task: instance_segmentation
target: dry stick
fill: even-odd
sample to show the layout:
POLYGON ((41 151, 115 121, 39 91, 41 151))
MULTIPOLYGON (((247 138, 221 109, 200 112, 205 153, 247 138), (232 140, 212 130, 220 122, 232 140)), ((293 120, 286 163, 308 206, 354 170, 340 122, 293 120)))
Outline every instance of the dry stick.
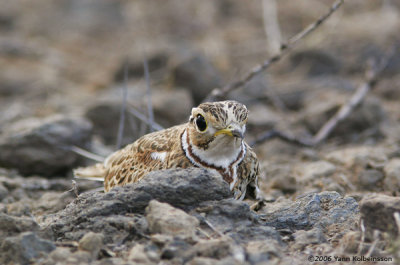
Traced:
POLYGON ((326 139, 337 125, 340 122, 347 118, 352 111, 358 106, 359 106, 369 91, 376 85, 379 74, 385 69, 396 50, 395 46, 387 55, 383 57, 382 61, 376 66, 369 67, 369 68, 366 72, 366 82, 360 85, 357 89, 348 102, 341 107, 336 113, 335 115, 330 118, 312 139, 313 144, 316 145, 320 143, 326 139))
POLYGON ((299 138, 295 136, 287 134, 287 133, 281 131, 275 130, 270 130, 254 140, 254 141, 250 143, 251 148, 252 147, 263 142, 271 139, 278 138, 284 141, 298 145, 303 146, 311 147, 313 144, 311 140, 299 138))
POLYGON ((146 116, 139 111, 135 109, 133 105, 131 103, 129 108, 128 106, 128 113, 129 113, 137 118, 146 124, 152 127, 154 131, 155 129, 156 131, 160 130, 163 130, 164 128, 160 125, 153 121, 153 123, 150 123, 150 122, 146 116))
POLYGON ((92 160, 99 162, 103 162, 105 158, 96 154, 90 152, 79 147, 75 146, 72 146, 68 148, 68 149, 77 154, 92 160))
POLYGON ((126 62, 124 66, 124 80, 122 88, 122 102, 120 116, 118 131, 117 137, 116 148, 117 150, 121 148, 123 136, 124 131, 125 119, 126 106, 128 89, 127 87, 128 77, 128 62, 126 62))
POLYGON ((303 146, 313 147, 319 144, 326 139, 337 125, 348 117, 352 112, 363 100, 367 94, 377 83, 379 75, 387 66, 389 61, 393 56, 397 49, 397 47, 393 47, 381 60, 381 61, 377 66, 369 68, 366 73, 366 81, 359 86, 348 102, 345 103, 336 113, 336 114, 329 119, 312 139, 303 139, 287 134, 287 133, 274 130, 269 131, 257 138, 251 145, 253 146, 273 138, 279 138, 285 141, 303 146))
POLYGON ((149 127, 150 131, 153 132, 154 130, 154 125, 153 127, 154 121, 154 114, 152 104, 151 93, 150 80, 148 64, 147 58, 148 57, 144 56, 143 67, 144 65, 144 71, 146 83, 146 88, 147 104, 148 118, 150 126, 149 127))
POLYGON ((217 88, 213 89, 210 93, 206 98, 206 101, 210 101, 221 100, 225 98, 230 92, 243 86, 249 82, 253 77, 265 70, 272 64, 280 60, 283 56, 287 54, 290 49, 294 47, 296 43, 308 35, 316 29, 325 21, 343 4, 344 0, 337 0, 331 7, 327 13, 323 15, 318 19, 300 32, 291 38, 289 40, 286 44, 282 44, 280 48, 280 52, 266 60, 261 64, 256 66, 252 69, 241 79, 226 86, 221 89, 217 88))

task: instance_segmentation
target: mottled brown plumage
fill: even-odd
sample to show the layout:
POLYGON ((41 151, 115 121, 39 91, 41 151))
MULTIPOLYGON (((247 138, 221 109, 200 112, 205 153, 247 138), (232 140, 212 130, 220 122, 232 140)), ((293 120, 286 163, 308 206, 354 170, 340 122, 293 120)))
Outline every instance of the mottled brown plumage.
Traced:
POLYGON ((114 153, 107 158, 103 164, 97 164, 91 167, 76 170, 75 175, 79 177, 104 176, 104 187, 106 192, 116 186, 121 186, 139 181, 150 171, 174 168, 203 167, 215 170, 228 182, 237 199, 243 199, 246 193, 253 197, 258 197, 258 182, 259 167, 256 155, 253 151, 243 140, 248 112, 245 106, 235 101, 222 101, 224 102, 204 103, 193 109, 188 123, 176 126, 160 131, 145 135, 133 143, 114 153))

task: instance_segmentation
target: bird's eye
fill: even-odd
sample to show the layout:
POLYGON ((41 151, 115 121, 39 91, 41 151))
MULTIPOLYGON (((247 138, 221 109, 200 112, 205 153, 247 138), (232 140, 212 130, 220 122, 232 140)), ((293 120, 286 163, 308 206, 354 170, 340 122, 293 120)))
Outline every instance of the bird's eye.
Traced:
POLYGON ((196 118, 196 124, 198 128, 201 132, 205 131, 207 128, 207 123, 204 117, 200 114, 198 114, 196 118))

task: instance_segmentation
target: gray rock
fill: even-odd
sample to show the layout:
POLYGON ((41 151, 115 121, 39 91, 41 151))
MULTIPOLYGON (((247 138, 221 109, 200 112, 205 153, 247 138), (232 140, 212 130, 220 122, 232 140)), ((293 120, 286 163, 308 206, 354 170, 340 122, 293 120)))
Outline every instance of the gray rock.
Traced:
POLYGON ((225 199, 227 200, 214 201, 210 201, 201 203, 199 207, 192 213, 194 214, 198 213, 198 217, 201 221, 203 217, 209 222, 219 231, 223 233, 231 231, 236 228, 241 228, 245 227, 250 226, 256 222, 258 217, 254 212, 252 212, 247 204, 241 201, 238 201, 234 199, 225 199))
POLYGON ((307 231, 303 230, 299 230, 294 233, 293 235, 295 239, 295 243, 293 244, 292 248, 298 250, 304 250, 305 247, 309 245, 314 245, 324 243, 328 241, 326 239, 321 228, 317 227, 307 231))
POLYGON ((383 164, 387 162, 388 159, 384 148, 375 146, 358 146, 354 147, 350 147, 342 149, 335 150, 330 152, 325 155, 325 159, 331 162, 345 167, 350 169, 359 168, 377 168, 382 167, 383 164))
POLYGON ((173 71, 175 86, 184 88, 189 89, 192 95, 193 100, 196 105, 200 103, 208 94, 212 89, 216 88, 221 86, 221 80, 220 75, 205 56, 201 54, 195 54, 188 59, 177 65, 173 71))
POLYGON ((351 227, 358 221, 359 215, 358 205, 354 198, 350 197, 342 197, 338 192, 325 192, 308 194, 294 201, 286 200, 269 203, 265 206, 263 219, 265 220, 267 225, 273 226, 277 229, 288 229, 292 230, 311 229, 314 227, 318 227, 325 228, 333 224, 341 224, 342 228, 346 226, 351 227))
POLYGON ((283 256, 283 250, 281 245, 274 241, 264 239, 264 240, 251 241, 246 245, 246 249, 247 259, 250 263, 251 264, 264 264, 268 262, 270 262, 270 264, 273 259, 279 258, 283 256))
POLYGON ((222 238, 206 240, 199 242, 193 246, 193 251, 195 252, 195 256, 207 257, 220 260, 228 256, 231 256, 235 254, 235 251, 239 251, 238 255, 241 251, 232 239, 228 237, 222 237, 222 238))
POLYGON ((260 240, 267 238, 274 240, 277 242, 282 243, 279 233, 271 227, 265 226, 260 220, 257 214, 250 210, 249 206, 244 202, 233 199, 224 199, 226 200, 205 202, 200 205, 194 212, 203 224, 207 222, 212 225, 215 229, 221 233, 226 234, 232 238, 238 243, 246 243, 250 241, 260 240))
POLYGON ((384 175, 385 173, 384 182, 385 190, 398 191, 400 190, 400 158, 392 158, 384 167, 384 175))
MULTIPOLYGON (((54 215, 54 221, 50 227, 55 234, 57 238, 64 238, 72 240, 79 240, 87 231, 102 232, 105 236, 105 243, 118 240, 124 240, 124 238, 140 238, 142 234, 147 232, 147 223, 144 219, 144 217, 136 214, 142 214, 149 203, 153 199, 168 203, 173 206, 186 210, 193 209, 203 202, 210 200, 219 200, 232 196, 227 183, 217 174, 204 169, 194 168, 189 169, 173 169, 169 170, 152 172, 143 178, 140 182, 122 187, 118 187, 105 194, 102 193, 90 192, 80 195, 74 202, 70 204, 62 211, 54 215), (127 213, 134 214, 135 218, 125 216, 127 213)), ((229 215, 235 216, 234 212, 229 215)), ((250 209, 247 214, 250 214, 250 209)))
POLYGON ((153 233, 158 233, 175 236, 192 237, 195 235, 196 229, 199 224, 199 222, 196 218, 189 215, 183 211, 179 209, 173 207, 166 203, 161 203, 155 200, 151 200, 149 204, 146 209, 146 219, 148 223, 150 232, 153 233))
POLYGON ((148 253, 147 253, 145 245, 141 244, 137 243, 139 244, 134 245, 129 252, 128 260, 131 262, 133 262, 135 264, 149 264, 149 265, 157 263, 159 260, 159 258, 153 258, 149 257, 148 253))
POLYGON ((84 147, 89 144, 91 129, 91 124, 87 120, 78 118, 58 117, 53 117, 43 121, 28 123, 22 126, 16 125, 5 134, 0 137, 0 166, 11 168, 16 168, 20 173, 25 175, 38 174, 45 176, 52 176, 53 174, 62 173, 74 166, 80 157, 69 149, 73 145, 84 147))
POLYGON ((372 237, 374 229, 379 230, 384 232, 388 232, 390 235, 394 236, 399 233, 398 228, 395 221, 394 213, 398 212, 400 213, 400 197, 393 197, 385 195, 377 194, 372 195, 364 197, 360 204, 361 219, 363 220, 366 231, 366 236, 372 237))
POLYGON ((32 259, 39 257, 52 251, 56 248, 54 244, 50 241, 39 238, 35 234, 30 232, 26 232, 14 237, 7 237, 3 242, 0 247, 2 254, 0 260, 3 264, 8 264, 11 262, 21 264, 31 264, 32 259))
POLYGON ((5 237, 3 236, 8 236, 23 232, 30 231, 36 231, 39 229, 39 225, 32 218, 24 217, 18 217, 12 216, 2 213, 0 213, 0 238, 5 237))
POLYGON ((34 208, 36 214, 38 214, 38 212, 53 213, 62 210, 68 204, 73 201, 73 196, 76 196, 72 193, 49 192, 45 192, 40 198, 40 199, 33 204, 33 210, 34 208))
POLYGON ((90 232, 86 234, 85 234, 81 240, 79 242, 79 249, 85 251, 89 252, 91 255, 92 259, 97 259, 99 252, 103 245, 103 241, 104 237, 102 234, 90 232))
POLYGON ((332 175, 336 170, 336 166, 326 161, 315 161, 317 162, 302 163, 300 164, 294 169, 297 176, 298 176, 296 179, 304 183, 315 180, 322 177, 326 177, 332 175))
POLYGON ((379 185, 384 178, 384 176, 382 172, 378 170, 374 169, 366 169, 361 172, 358 177, 358 183, 361 187, 362 188, 366 190, 374 190, 378 189, 381 185, 379 185))
POLYGON ((212 265, 217 264, 218 260, 212 258, 202 257, 195 257, 195 258, 188 262, 187 264, 190 265, 212 265))
POLYGON ((3 186, 5 185, 1 184, 1 181, 0 183, 0 201, 1 201, 8 196, 9 192, 7 188, 3 186))

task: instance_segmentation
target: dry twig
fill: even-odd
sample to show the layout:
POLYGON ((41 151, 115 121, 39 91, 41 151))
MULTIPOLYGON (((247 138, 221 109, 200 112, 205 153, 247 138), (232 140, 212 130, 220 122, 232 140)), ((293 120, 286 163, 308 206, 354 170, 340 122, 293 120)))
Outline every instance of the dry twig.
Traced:
POLYGON ((343 4, 344 0, 337 0, 331 7, 327 13, 323 15, 313 23, 309 25, 296 35, 289 39, 287 43, 281 45, 279 53, 273 56, 266 60, 261 64, 256 66, 247 73, 245 74, 243 78, 235 82, 229 84, 221 89, 217 88, 213 89, 207 97, 205 101, 209 101, 222 100, 232 91, 241 87, 248 83, 253 77, 265 70, 272 64, 278 61, 285 55, 289 52, 290 49, 294 47, 297 42, 304 38, 316 29, 325 21, 343 4))
POLYGON ((90 152, 79 147, 75 146, 72 146, 68 148, 68 149, 77 154, 92 160, 99 162, 103 162, 105 158, 96 154, 90 152))
POLYGON ((122 88, 122 101, 120 117, 118 130, 116 148, 117 150, 121 148, 123 136, 124 131, 125 119, 126 106, 128 90, 127 86, 128 78, 128 62, 126 62, 124 66, 124 80, 122 88))
POLYGON ((343 105, 336 113, 336 114, 329 119, 313 138, 312 142, 315 145, 320 143, 326 139, 337 125, 348 117, 356 107, 360 105, 369 91, 375 86, 378 80, 378 77, 382 71, 386 68, 396 49, 394 47, 387 55, 382 58, 381 62, 375 65, 371 65, 366 72, 366 81, 360 85, 347 103, 343 105))
POLYGON ((128 108, 128 113, 129 113, 143 122, 151 127, 152 127, 152 129, 157 131, 159 130, 163 130, 164 128, 160 125, 153 121, 152 124, 146 116, 139 111, 135 109, 135 108, 131 103, 130 106, 128 108))
POLYGON ((143 67, 144 65, 144 71, 146 83, 146 90, 147 102, 147 106, 149 126, 150 131, 153 132, 154 130, 154 125, 153 127, 154 121, 154 114, 152 105, 151 92, 150 80, 148 63, 147 58, 148 57, 144 56, 143 67))
POLYGON ((303 139, 287 134, 287 133, 274 130, 269 131, 257 138, 252 144, 253 145, 258 144, 273 138, 279 138, 285 141, 299 145, 304 146, 312 147, 317 145, 324 141, 337 126, 337 125, 348 117, 356 107, 360 105, 369 91, 377 84, 379 76, 386 67, 397 50, 397 46, 394 46, 386 55, 381 58, 380 62, 377 63, 368 68, 366 72, 366 80, 357 88, 355 92, 346 103, 342 105, 340 109, 325 123, 317 133, 317 134, 310 139, 303 139))

